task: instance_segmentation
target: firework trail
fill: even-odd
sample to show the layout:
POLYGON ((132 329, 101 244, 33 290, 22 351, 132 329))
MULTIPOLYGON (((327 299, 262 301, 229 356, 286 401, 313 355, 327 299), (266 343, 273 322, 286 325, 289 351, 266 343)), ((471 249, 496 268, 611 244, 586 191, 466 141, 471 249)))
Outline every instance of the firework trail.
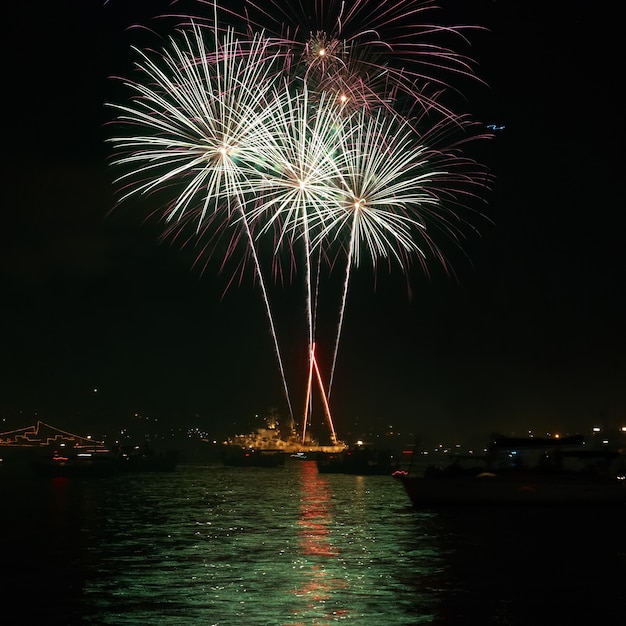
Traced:
MULTIPOLYGON (((309 382, 312 374, 315 336, 314 318, 317 302, 312 282, 312 252, 311 239, 315 231, 324 221, 325 212, 333 208, 340 210, 340 197, 341 162, 338 158, 342 147, 342 120, 338 107, 326 103, 323 93, 314 103, 309 98, 309 93, 304 82, 302 92, 291 93, 287 84, 279 98, 284 105, 273 110, 275 114, 267 124, 271 139, 265 147, 266 167, 259 196, 251 207, 247 209, 245 218, 253 224, 262 224, 258 236, 262 236, 271 229, 279 235, 275 238, 276 254, 285 241, 290 246, 301 243, 303 248, 302 258, 305 268, 306 298, 309 356, 309 382)), ((307 398, 305 416, 311 406, 307 398)))
POLYGON ((162 214, 168 235, 178 237, 191 225, 196 227, 187 241, 201 241, 207 258, 226 239, 224 259, 238 258, 241 275, 249 261, 260 284, 292 420, 291 402, 261 264, 260 251, 271 240, 273 275, 282 275, 280 256, 285 249, 295 269, 304 265, 309 368, 304 426, 308 415, 312 378, 316 374, 332 428, 328 403, 336 367, 351 274, 367 258, 374 268, 382 260, 406 274, 414 257, 426 273, 432 260, 448 265, 436 239, 441 235, 458 243, 470 222, 462 217, 470 203, 488 187, 489 177, 482 166, 463 154, 469 142, 487 137, 468 116, 454 113, 446 102, 452 77, 475 77, 472 61, 449 47, 451 39, 463 39, 466 28, 426 25, 422 19, 437 6, 428 0, 356 0, 351 5, 335 0, 291 3, 286 9, 278 0, 269 0, 266 9, 254 0, 245 0, 241 12, 220 6, 213 0, 196 2, 210 8, 206 16, 176 14, 176 35, 156 58, 137 49, 139 80, 124 81, 134 94, 131 105, 112 105, 118 112, 117 122, 130 132, 110 140, 119 153, 114 163, 130 170, 118 178, 124 200, 137 196, 172 194, 162 214), (315 325, 322 263, 334 266, 340 260, 346 264, 329 382, 325 390, 315 352, 315 325))
POLYGON ((326 207, 312 247, 323 245, 328 250, 333 242, 341 242, 341 253, 346 255, 346 270, 328 392, 331 392, 346 304, 350 275, 353 267, 358 268, 365 255, 374 268, 381 259, 391 266, 395 262, 402 272, 407 272, 413 258, 417 256, 424 271, 428 273, 428 265, 434 257, 447 269, 448 265, 431 233, 433 229, 439 229, 454 241, 459 241, 465 223, 444 199, 445 189, 452 198, 461 193, 477 193, 482 188, 481 171, 471 161, 462 159, 450 147, 435 149, 436 141, 449 124, 458 125, 444 118, 436 129, 431 129, 427 137, 432 143, 416 135, 411 121, 381 110, 374 114, 363 110, 344 120, 343 127, 341 202, 338 211, 333 204, 326 207))
POLYGON ((319 230, 313 245, 323 245, 325 241, 347 241, 346 270, 328 392, 330 397, 347 299, 350 274, 353 266, 359 267, 364 249, 375 267, 379 258, 393 258, 404 271, 406 258, 415 253, 425 255, 418 243, 422 236, 416 237, 414 231, 424 230, 424 222, 420 215, 429 203, 436 204, 438 199, 427 192, 427 186, 444 173, 431 169, 424 154, 425 150, 421 144, 415 145, 412 131, 409 124, 379 113, 374 116, 362 111, 346 120, 344 153, 347 157, 343 171, 341 210, 327 206, 323 221, 323 228, 319 230))

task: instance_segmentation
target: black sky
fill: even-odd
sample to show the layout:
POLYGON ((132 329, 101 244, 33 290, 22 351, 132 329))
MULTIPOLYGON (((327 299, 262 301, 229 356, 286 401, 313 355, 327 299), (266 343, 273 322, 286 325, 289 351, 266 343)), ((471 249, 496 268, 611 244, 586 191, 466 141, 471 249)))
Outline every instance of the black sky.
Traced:
MULTIPOLYGON (((456 282, 435 271, 432 277, 411 276, 413 299, 409 299, 401 275, 379 280, 374 291, 370 274, 357 276, 351 291, 332 399, 339 434, 354 424, 387 425, 427 437, 482 437, 492 431, 583 431, 604 419, 617 426, 626 423, 626 310, 622 220, 625 206, 623 168, 624 129, 617 8, 607 3, 569 2, 563 11, 520 0, 441 2, 443 18, 488 26, 490 33, 477 34, 473 52, 489 88, 471 87, 467 92, 470 110, 482 121, 504 125, 483 155, 497 177, 485 211, 494 224, 481 223, 482 239, 468 242, 469 261, 458 257, 456 282)), ((227 428, 271 407, 287 412, 262 302, 251 281, 224 292, 226 281, 214 263, 202 274, 192 267, 193 253, 158 243, 159 229, 131 210, 108 213, 114 203, 113 174, 108 166, 106 102, 123 96, 110 76, 131 73, 129 47, 140 35, 126 27, 147 22, 168 3, 65 0, 50 2, 12 3, 5 8, 2 222, 0 253, 0 417, 27 425, 34 414, 59 426, 96 419, 106 423, 139 412, 175 422, 198 418, 208 429, 227 428)), ((304 367, 304 348, 293 324, 304 304, 294 290, 278 293, 277 326, 284 334, 285 357, 291 379, 304 367)))

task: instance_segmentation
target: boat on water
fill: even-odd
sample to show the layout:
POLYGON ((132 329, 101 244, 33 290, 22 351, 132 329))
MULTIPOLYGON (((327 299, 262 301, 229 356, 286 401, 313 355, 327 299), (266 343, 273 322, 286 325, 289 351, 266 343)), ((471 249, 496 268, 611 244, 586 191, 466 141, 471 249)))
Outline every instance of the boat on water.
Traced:
POLYGON ((222 450, 222 461, 224 465, 232 467, 281 467, 285 465, 286 453, 282 450, 278 449, 250 448, 245 446, 229 445, 225 445, 222 450))
POLYGON ((411 470, 394 472, 394 476, 403 486, 414 508, 433 505, 524 504, 556 505, 567 504, 626 504, 626 484, 623 453, 617 450, 595 449, 586 444, 584 437, 578 435, 561 438, 514 438, 494 435, 485 456, 453 456, 449 465, 442 467, 430 467, 415 475, 411 470))
POLYGON ((146 444, 136 445, 121 445, 107 446, 104 442, 65 431, 40 421, 34 425, 0 434, 0 464, 3 474, 33 472, 42 476, 79 476, 83 477, 104 476, 141 472, 173 471, 178 463, 178 454, 173 451, 162 452, 154 450, 146 444))
POLYGON ((174 452, 156 452, 145 446, 127 446, 111 449, 101 446, 54 446, 48 449, 42 448, 40 452, 32 461, 31 466, 39 476, 58 476, 99 477, 149 472, 173 472, 178 465, 178 455, 174 452))
POLYGON ((359 475, 385 475, 390 476, 399 469, 399 463, 390 450, 382 450, 362 442, 357 442, 357 444, 350 446, 339 452, 318 452, 315 458, 318 472, 323 474, 332 473, 359 475))
POLYGON ((293 423, 282 426, 276 414, 272 413, 265 418, 265 427, 260 427, 249 433, 233 435, 223 442, 221 453, 222 461, 229 466, 250 466, 273 467, 283 466, 287 457, 297 459, 313 458, 313 455, 320 453, 337 454, 346 448, 345 443, 339 442, 329 445, 322 445, 308 437, 304 438, 297 434, 293 423))
POLYGON ((74 447, 61 447, 54 446, 48 449, 42 448, 39 454, 32 461, 32 467, 39 476, 60 477, 67 477, 71 476, 82 477, 100 477, 113 475, 118 472, 118 458, 116 454, 107 448, 78 446, 74 447))
POLYGON ((56 476, 82 475, 87 476, 103 476, 114 472, 116 464, 116 454, 102 442, 66 431, 39 420, 33 425, 0 433, 0 455, 3 460, 2 471, 8 475, 34 471, 39 475, 56 476))
POLYGON ((143 445, 129 445, 121 446, 116 450, 117 458, 117 470, 123 473, 166 472, 174 472, 179 462, 179 454, 174 450, 156 450, 144 443, 143 445))

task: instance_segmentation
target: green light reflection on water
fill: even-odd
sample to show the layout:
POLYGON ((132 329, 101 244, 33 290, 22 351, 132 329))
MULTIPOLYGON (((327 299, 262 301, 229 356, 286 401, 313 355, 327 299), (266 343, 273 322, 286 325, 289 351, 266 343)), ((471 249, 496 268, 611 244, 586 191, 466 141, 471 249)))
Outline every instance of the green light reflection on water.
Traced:
POLYGON ((84 595, 86 617, 100 624, 198 624, 319 625, 335 623, 405 625, 431 622, 439 601, 441 584, 433 582, 442 575, 436 535, 426 528, 433 520, 408 509, 403 490, 389 477, 364 477, 318 474, 314 462, 298 461, 281 468, 180 467, 173 476, 127 476, 116 492, 110 484, 100 493, 95 512, 102 522, 87 530, 90 547, 84 595), (420 518, 425 527, 417 542, 420 518))

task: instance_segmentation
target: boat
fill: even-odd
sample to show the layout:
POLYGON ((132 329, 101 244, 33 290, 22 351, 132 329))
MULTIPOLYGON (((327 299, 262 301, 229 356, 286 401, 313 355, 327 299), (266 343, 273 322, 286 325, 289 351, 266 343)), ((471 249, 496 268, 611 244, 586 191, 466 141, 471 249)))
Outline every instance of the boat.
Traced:
POLYGON ((321 445, 309 436, 303 437, 297 434, 293 420, 288 425, 282 425, 276 412, 272 411, 264 418, 265 426, 257 428, 252 432, 230 436, 222 443, 222 458, 227 465, 248 465, 255 464, 267 466, 273 462, 277 465, 282 465, 285 457, 302 459, 320 452, 329 453, 338 453, 345 449, 346 445, 341 442, 335 442, 329 445, 321 445))
POLYGON ((2 466, 3 473, 10 474, 35 473, 47 476, 104 476, 116 472, 117 454, 103 442, 94 440, 90 437, 74 434, 38 420, 35 424, 0 434, 0 455, 3 459, 2 466))
POLYGON ((178 455, 174 452, 155 452, 145 446, 126 446, 112 449, 102 446, 63 446, 42 447, 37 456, 33 458, 31 464, 36 474, 42 476, 59 477, 63 476, 90 477, 99 477, 148 472, 173 472, 178 464, 178 455))
POLYGON ((80 446, 54 446, 41 448, 40 453, 32 461, 32 467, 37 475, 51 477, 103 477, 118 473, 118 457, 113 451, 107 448, 98 446, 80 446))
POLYGON ((339 452, 317 452, 316 461, 318 472, 324 474, 333 473, 359 475, 385 475, 390 476, 399 469, 399 464, 390 450, 381 450, 372 445, 359 442, 339 452))
POLYGON ((74 434, 43 422, 39 421, 34 425, 18 429, 0 434, 0 464, 3 474, 34 473, 44 476, 78 476, 87 477, 142 472, 173 471, 178 463, 178 454, 174 451, 155 451, 145 443, 138 445, 119 445, 109 446, 101 441, 97 441, 92 438, 74 434))
POLYGON ((150 446, 145 444, 141 445, 130 445, 120 446, 117 451, 117 468, 119 472, 126 473, 161 472, 171 472, 175 471, 179 461, 178 453, 174 450, 160 451, 153 450, 150 446))
POLYGON ((582 436, 534 438, 516 438, 494 435, 485 455, 480 457, 455 455, 446 467, 427 467, 423 472, 397 471, 392 474, 403 486, 414 508, 433 505, 532 504, 546 505, 577 504, 626 504, 626 478, 623 471, 623 453, 618 450, 599 449, 588 446, 582 436))
POLYGON ((281 467, 285 465, 285 460, 286 454, 283 450, 277 449, 255 448, 249 448, 245 446, 229 445, 224 445, 222 449, 222 461, 224 465, 234 467, 281 467))

